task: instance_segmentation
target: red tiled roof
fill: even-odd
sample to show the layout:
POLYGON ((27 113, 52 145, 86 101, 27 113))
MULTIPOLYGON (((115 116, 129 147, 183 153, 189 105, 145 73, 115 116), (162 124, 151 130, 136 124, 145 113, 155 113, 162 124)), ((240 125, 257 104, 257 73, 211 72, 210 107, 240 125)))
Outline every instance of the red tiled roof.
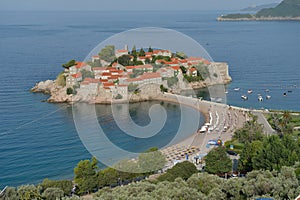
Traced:
POLYGON ((204 59, 200 57, 189 57, 185 60, 190 61, 201 61, 204 59))
POLYGON ((78 68, 78 69, 87 65, 85 62, 76 62, 76 66, 74 67, 78 68))
POLYGON ((145 73, 139 77, 142 79, 145 79, 158 78, 162 76, 158 73, 145 73))
POLYGON ((79 84, 83 85, 88 85, 90 83, 88 81, 84 81, 79 84))
POLYGON ((210 61, 206 60, 203 60, 204 64, 209 65, 211 64, 210 61))
POLYGON ((117 72, 120 71, 114 68, 109 68, 109 71, 112 72, 117 72))
POLYGON ((107 70, 107 68, 105 67, 94 67, 93 70, 96 71, 94 70, 98 71, 103 70, 107 70))
POLYGON ((110 79, 118 79, 119 76, 115 75, 113 75, 108 78, 110 79))
POLYGON ((107 83, 103 83, 104 88, 105 87, 114 86, 114 83, 108 82, 107 83))
POLYGON ((180 67, 178 66, 172 66, 171 68, 175 70, 180 70, 180 67))
POLYGON ((153 50, 153 54, 157 54, 161 52, 164 52, 169 53, 171 51, 167 50, 153 50))
POLYGON ((111 76, 111 73, 109 72, 106 72, 102 73, 102 76, 111 76))
POLYGON ((190 68, 189 71, 192 72, 193 72, 198 70, 195 68, 190 68))
POLYGON ((147 68, 153 68, 153 66, 149 64, 145 64, 147 65, 143 65, 131 66, 126 66, 126 69, 137 69, 142 68, 140 69, 147 68))
POLYGON ((120 49, 122 50, 116 50, 117 53, 124 53, 129 51, 125 49, 120 49))
POLYGON ((84 82, 93 83, 99 83, 99 80, 98 79, 90 78, 85 78, 83 82, 81 84, 84 82))
POLYGON ((77 78, 82 77, 82 76, 81 72, 76 73, 78 74, 73 74, 72 77, 77 78))

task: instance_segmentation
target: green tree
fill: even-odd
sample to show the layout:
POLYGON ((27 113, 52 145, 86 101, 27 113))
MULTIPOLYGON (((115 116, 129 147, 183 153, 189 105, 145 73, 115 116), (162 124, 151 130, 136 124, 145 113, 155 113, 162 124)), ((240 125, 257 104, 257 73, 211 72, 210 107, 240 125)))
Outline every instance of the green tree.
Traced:
POLYGON ((117 99, 122 99, 124 97, 120 94, 116 94, 118 95, 114 98, 117 99))
POLYGON ((231 159, 227 156, 226 148, 224 147, 219 147, 212 149, 205 157, 205 171, 207 171, 209 173, 216 174, 220 174, 230 172, 232 169, 232 163, 231 159))
POLYGON ((12 187, 7 187, 3 195, 1 197, 0 195, 0 200, 19 200, 18 194, 16 188, 12 187))
POLYGON ((105 46, 99 53, 99 57, 103 60, 107 61, 108 62, 113 62, 115 59, 115 46, 111 45, 107 45, 109 46, 105 46))
POLYGON ((136 46, 134 45, 131 52, 131 55, 135 57, 136 59, 137 55, 136 46))
POLYGON ((97 174, 98 168, 97 164, 98 162, 96 158, 94 157, 90 160, 84 160, 80 161, 74 169, 75 178, 74 179, 75 183, 78 185, 80 194, 88 193, 90 192, 97 187, 97 174))
POLYGON ((68 195, 71 194, 72 188, 73 188, 73 184, 71 180, 50 180, 46 178, 47 179, 44 179, 42 183, 39 184, 39 187, 43 189, 41 190, 44 191, 48 188, 57 188, 61 189, 64 193, 64 195, 68 195))
POLYGON ((109 167, 99 172, 98 177, 98 181, 99 187, 109 186, 113 184, 117 184, 118 183, 119 175, 117 170, 113 168, 112 168, 109 167))
POLYGON ((62 64, 62 68, 63 67, 67 69, 75 65, 76 65, 76 61, 74 60, 69 60, 71 61, 66 62, 68 63, 62 64))
POLYGON ((180 66, 180 68, 183 74, 186 74, 187 70, 184 66, 180 66))
POLYGON ((263 142, 263 146, 256 156, 254 156, 252 160, 253 164, 253 169, 280 170, 282 166, 290 166, 294 165, 296 161, 299 161, 299 144, 291 137, 293 136, 286 135, 282 138, 281 138, 277 135, 272 135, 264 140, 263 142))
POLYGON ((56 82, 57 85, 64 87, 66 86, 66 75, 65 77, 64 72, 61 72, 57 77, 55 82, 56 82))
POLYGON ((251 115, 252 116, 252 120, 249 121, 244 124, 243 128, 236 130, 233 136, 233 139, 237 139, 240 143, 251 142, 257 140, 262 140, 264 139, 263 130, 263 126, 257 122, 257 116, 251 115))
POLYGON ((33 185, 21 185, 23 186, 19 186, 17 190, 18 194, 20 200, 41 200, 42 198, 37 188, 33 185))
POLYGON ((153 52, 153 48, 152 50, 151 45, 148 49, 148 52, 153 52))
POLYGON ((141 48, 139 52, 139 56, 145 56, 145 52, 143 48, 141 48))
POLYGON ((168 89, 166 88, 162 85, 160 85, 160 88, 161 92, 168 92, 168 89))
POLYGON ((74 90, 73 89, 69 87, 70 88, 67 88, 66 92, 68 95, 73 94, 74 90))
POLYGON ((44 191, 42 196, 47 200, 55 200, 60 199, 64 196, 64 192, 61 189, 57 188, 48 188, 44 191))
POLYGON ((181 59, 183 59, 187 58, 187 55, 183 52, 176 52, 175 56, 181 59))
POLYGON ((118 58, 117 59, 118 63, 124 66, 128 66, 132 63, 130 63, 131 58, 130 55, 123 55, 118 58))
POLYGON ((245 144, 240 155, 239 164, 239 170, 242 171, 248 172, 253 170, 253 163, 252 159, 260 152, 263 147, 263 143, 260 141, 254 141, 250 143, 249 142, 245 143, 245 144))
POLYGON ((177 178, 183 178, 181 179, 186 180, 189 178, 194 174, 198 172, 198 171, 194 164, 188 161, 183 161, 185 162, 178 163, 173 167, 170 169, 168 169, 166 173, 162 175, 157 179, 160 181, 173 181, 177 178))

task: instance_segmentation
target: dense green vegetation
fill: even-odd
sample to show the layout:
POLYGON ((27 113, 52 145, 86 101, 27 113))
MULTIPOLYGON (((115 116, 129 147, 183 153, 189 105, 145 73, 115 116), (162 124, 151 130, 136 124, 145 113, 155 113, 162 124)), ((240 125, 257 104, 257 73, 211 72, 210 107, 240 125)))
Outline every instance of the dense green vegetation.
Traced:
POLYGON ((254 18, 271 17, 300 17, 300 0, 283 0, 280 4, 273 8, 268 8, 262 9, 255 14, 254 15, 248 14, 229 14, 221 17, 221 18, 228 19, 232 19, 251 18, 256 19, 254 18))
POLYGON ((206 163, 205 167, 205 171, 212 174, 221 174, 230 172, 232 169, 232 163, 231 159, 227 156, 226 149, 225 147, 219 147, 211 150, 205 158, 205 163, 206 163))
POLYGON ((227 19, 225 18, 233 19, 248 18, 253 18, 254 16, 250 14, 243 14, 239 13, 235 14, 229 14, 221 17, 223 18, 227 19))
POLYGON ((299 17, 300 15, 300 0, 283 0, 279 5, 274 8, 271 8, 263 9, 256 14, 256 17, 295 17, 299 17))
POLYGON ((189 178, 194 174, 198 172, 197 167, 196 169, 195 165, 190 162, 186 161, 183 162, 179 163, 178 163, 172 168, 167 170, 167 172, 159 177, 158 180, 161 181, 175 181, 176 178, 183 178, 181 179, 186 180, 189 178))
POLYGON ((108 61, 106 62, 111 62, 115 60, 115 46, 111 45, 107 46, 105 46, 99 53, 99 57, 103 60, 108 61))
POLYGON ((160 88, 161 92, 168 92, 168 88, 166 88, 162 85, 160 85, 160 88))
POLYGON ((287 167, 283 167, 280 172, 274 171, 263 171, 259 170, 248 173, 246 178, 237 178, 227 179, 219 178, 218 176, 205 173, 197 173, 193 175, 185 181, 181 178, 178 178, 173 181, 166 181, 155 183, 143 182, 115 188, 114 189, 106 188, 96 193, 94 199, 104 200, 119 199, 141 200, 160 199, 171 200, 194 199, 210 200, 227 199, 237 199, 241 200, 252 199, 256 197, 272 197, 276 199, 294 199, 300 192, 299 180, 296 177, 294 168, 287 167))
POLYGON ((68 63, 62 64, 62 68, 63 67, 67 69, 71 67, 72 66, 76 65, 76 61, 74 60, 69 60, 71 61, 66 62, 68 63))
POLYGON ((293 133, 297 135, 299 135, 300 132, 296 130, 293 129, 296 127, 300 127, 300 115, 298 114, 291 114, 290 112, 286 111, 285 111, 281 113, 276 112, 266 115, 268 121, 274 130, 276 130, 281 135, 284 133, 289 133, 289 134, 293 133))
POLYGON ((65 77, 64 72, 61 72, 57 77, 55 81, 59 86, 65 87, 66 85, 66 75, 65 77))
POLYGON ((177 52, 176 51, 175 56, 181 59, 183 59, 187 58, 187 55, 183 52, 177 52))

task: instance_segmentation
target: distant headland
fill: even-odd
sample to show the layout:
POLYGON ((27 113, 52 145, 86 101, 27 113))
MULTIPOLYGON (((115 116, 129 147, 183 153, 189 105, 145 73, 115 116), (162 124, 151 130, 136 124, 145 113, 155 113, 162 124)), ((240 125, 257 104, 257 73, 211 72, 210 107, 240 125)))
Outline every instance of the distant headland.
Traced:
POLYGON ((218 21, 282 21, 287 20, 285 21, 292 20, 296 21, 300 20, 300 0, 284 0, 274 8, 266 8, 262 9, 255 14, 249 14, 239 13, 233 14, 223 15, 217 18, 218 21))
POLYGON ((56 103, 69 102, 77 102, 100 103, 136 102, 149 100, 159 98, 164 92, 168 92, 178 94, 183 90, 202 88, 219 84, 227 84, 231 82, 231 78, 229 75, 227 63, 212 62, 200 57, 189 57, 183 52, 173 52, 169 50, 161 49, 153 49, 150 47, 144 50, 143 48, 137 49, 133 46, 131 52, 126 44, 124 49, 117 49, 112 45, 107 45, 98 54, 91 57, 88 61, 82 62, 71 60, 61 66, 65 69, 58 75, 56 80, 49 80, 38 83, 30 90, 33 92, 39 92, 52 95, 47 101, 56 103))

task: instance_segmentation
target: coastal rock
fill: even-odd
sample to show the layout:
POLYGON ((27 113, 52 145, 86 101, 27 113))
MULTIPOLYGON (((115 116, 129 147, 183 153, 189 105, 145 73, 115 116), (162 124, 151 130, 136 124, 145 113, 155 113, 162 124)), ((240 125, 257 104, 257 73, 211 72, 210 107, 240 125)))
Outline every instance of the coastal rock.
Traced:
POLYGON ((31 90, 32 92, 43 93, 47 94, 51 94, 51 90, 53 89, 54 81, 50 80, 45 80, 47 81, 42 81, 36 84, 31 90))
POLYGON ((42 81, 36 84, 31 90, 31 92, 39 93, 50 94, 51 95, 49 99, 46 101, 50 102, 55 103, 72 102, 73 101, 72 96, 73 95, 67 95, 66 92, 67 87, 63 87, 56 84, 55 81, 51 80, 45 80, 47 81, 42 81))

